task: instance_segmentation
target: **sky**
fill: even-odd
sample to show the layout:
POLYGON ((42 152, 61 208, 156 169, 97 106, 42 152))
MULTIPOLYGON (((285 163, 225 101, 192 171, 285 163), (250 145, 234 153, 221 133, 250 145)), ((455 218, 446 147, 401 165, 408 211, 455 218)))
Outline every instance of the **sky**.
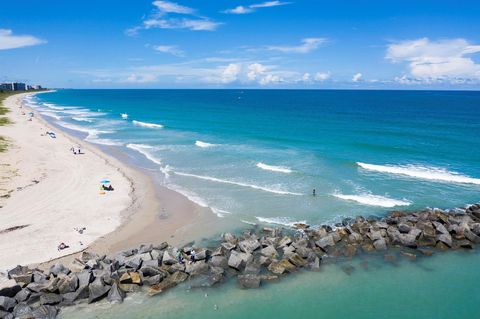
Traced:
POLYGON ((0 81, 18 81, 58 88, 233 88, 364 89, 429 89, 480 90, 480 1, 406 0, 391 1, 359 0, 354 1, 288 0, 265 1, 259 0, 180 0, 176 1, 118 0, 46 1, 2 1, 0 8, 0 81))

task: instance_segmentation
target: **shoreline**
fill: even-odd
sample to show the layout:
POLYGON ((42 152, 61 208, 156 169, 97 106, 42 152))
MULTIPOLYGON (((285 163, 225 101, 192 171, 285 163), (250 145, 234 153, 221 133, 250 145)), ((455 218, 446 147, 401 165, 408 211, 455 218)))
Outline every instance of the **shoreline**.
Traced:
MULTIPOLYGON (((73 156, 69 149, 70 145, 82 145, 82 149, 93 159, 77 168, 90 175, 88 165, 103 161, 104 168, 109 168, 119 181, 115 186, 115 191, 105 195, 118 195, 121 186, 123 206, 112 208, 107 205, 97 213, 103 215, 106 209, 110 211, 112 220, 101 221, 111 225, 103 225, 107 228, 84 241, 82 246, 72 247, 61 252, 45 254, 43 259, 38 255, 36 259, 14 258, 10 261, 0 261, 0 272, 17 264, 29 264, 44 268, 56 262, 69 262, 86 249, 103 254, 113 253, 145 243, 169 241, 178 243, 192 240, 202 234, 193 232, 188 233, 184 230, 196 222, 207 222, 213 214, 209 216, 207 209, 200 207, 180 194, 161 186, 155 186, 151 177, 103 151, 98 147, 50 124, 35 110, 23 105, 21 110, 22 98, 33 93, 24 93, 7 98, 4 103, 10 110, 9 116, 13 123, 1 131, 10 139, 10 148, 0 156, 13 163, 34 162, 38 153, 31 149, 25 152, 25 148, 30 148, 29 144, 17 145, 19 132, 18 128, 35 125, 39 131, 54 131, 58 138, 50 140, 58 144, 61 138, 65 154, 73 156), (31 123, 26 120, 27 115, 21 115, 22 110, 34 113, 31 123), (168 216, 160 219, 158 214, 163 209, 169 212, 168 216)), ((15 216, 30 211, 30 207, 36 203, 28 204, 29 196, 21 193, 28 190, 14 190, 6 201, 0 212, 11 211, 12 201, 19 202, 18 196, 23 197, 21 212, 9 214, 15 216)), ((45 175, 28 189, 38 197, 51 192, 52 188, 44 189, 51 175, 58 179, 58 172, 52 173, 46 168, 45 175)), ((16 189, 30 179, 38 169, 31 167, 28 172, 20 168, 20 175, 11 177, 9 188, 16 189)), ((84 213, 80 207, 69 207, 65 203, 56 206, 61 210, 68 209, 67 213, 60 211, 59 215, 75 216, 84 213)), ((9 242, 4 237, 17 237, 21 235, 22 229, 2 233, 0 229, 0 242, 9 242)), ((76 197, 71 192, 78 192, 76 198, 84 195, 77 189, 70 189, 69 194, 64 191, 62 195, 76 197)), ((85 233, 76 237, 85 238, 91 227, 87 227, 85 233)), ((62 163, 56 163, 58 171, 62 170, 62 163)), ((81 163, 85 161, 86 155, 74 155, 82 157, 81 163)), ((43 136, 44 140, 50 141, 49 137, 43 136)), ((29 254, 28 248, 22 254, 29 254)), ((96 219, 91 224, 99 224, 96 219)), ((58 182, 54 186, 62 187, 58 182)), ((98 194, 98 185, 94 192, 98 194)), ((4 227, 13 228, 18 225, 4 227)), ((62 175, 69 175, 68 171, 62 175)), ((7 252, 3 256, 10 256, 7 252)), ((28 225, 25 229, 32 228, 28 225)), ((40 142, 45 142, 36 138, 40 142)))

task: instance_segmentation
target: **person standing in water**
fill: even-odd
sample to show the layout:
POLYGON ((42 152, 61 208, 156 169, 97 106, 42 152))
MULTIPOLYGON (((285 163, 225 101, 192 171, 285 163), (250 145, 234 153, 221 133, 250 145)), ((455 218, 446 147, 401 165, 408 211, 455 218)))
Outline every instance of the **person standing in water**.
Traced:
POLYGON ((312 192, 312 195, 315 196, 316 196, 316 189, 314 188, 312 192))

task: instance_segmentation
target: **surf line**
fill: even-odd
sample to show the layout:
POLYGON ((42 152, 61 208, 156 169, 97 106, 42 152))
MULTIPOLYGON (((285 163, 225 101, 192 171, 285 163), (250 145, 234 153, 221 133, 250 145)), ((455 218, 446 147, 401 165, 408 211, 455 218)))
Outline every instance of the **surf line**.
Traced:
POLYGON ((220 179, 214 177, 198 175, 186 173, 181 172, 173 171, 174 174, 182 176, 195 178, 210 181, 227 184, 240 186, 260 190, 267 192, 283 195, 290 195, 301 196, 304 194, 292 192, 272 189, 252 184, 243 183, 220 179))

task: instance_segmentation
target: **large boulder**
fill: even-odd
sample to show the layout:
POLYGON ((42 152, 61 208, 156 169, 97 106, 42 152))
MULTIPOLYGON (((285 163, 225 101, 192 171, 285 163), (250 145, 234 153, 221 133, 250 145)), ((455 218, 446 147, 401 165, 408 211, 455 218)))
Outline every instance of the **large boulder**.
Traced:
POLYGON ((261 246, 258 240, 256 239, 250 238, 252 239, 247 239, 239 242, 238 245, 239 248, 245 253, 251 253, 257 249, 261 246))
POLYGON ((161 282, 157 284, 150 287, 149 290, 149 294, 151 295, 155 295, 160 293, 170 288, 175 286, 180 283, 184 281, 188 278, 187 274, 183 272, 178 271, 173 274, 165 279, 161 282))
POLYGON ((57 275, 62 274, 68 275, 70 273, 70 269, 69 269, 62 264, 61 263, 57 263, 57 264, 51 266, 49 272, 55 276, 59 276, 57 275))
POLYGON ((15 318, 27 318, 32 317, 32 308, 26 303, 23 302, 16 305, 12 313, 15 318))
POLYGON ((17 302, 14 298, 12 298, 4 296, 0 296, 0 310, 3 310, 8 312, 12 311, 15 306, 16 306, 17 302))
MULTIPOLYGON (((141 267, 143 259, 142 258, 140 255, 132 255, 134 256, 127 257, 125 260, 125 266, 129 268, 131 268, 136 271, 137 270, 141 267)), ((152 258, 150 257, 149 261, 152 258)), ((149 255, 148 253, 148 256, 151 256, 149 255)))
POLYGON ((0 283, 0 296, 11 297, 13 297, 22 289, 18 283, 14 279, 10 279, 0 283))
POLYGON ((443 233, 437 236, 437 241, 442 243, 449 247, 452 247, 452 239, 450 234, 443 234, 443 233))
POLYGON ((415 248, 417 247, 416 237, 412 234, 408 233, 409 234, 400 234, 399 237, 400 242, 402 246, 406 247, 415 248))
POLYGON ((437 232, 443 234, 449 234, 448 230, 446 229, 444 225, 438 222, 434 221, 432 223, 434 226, 437 232))
POLYGON ((138 272, 126 272, 120 277, 119 282, 123 284, 135 284, 140 285, 142 284, 141 277, 138 272))
POLYGON ((279 240, 278 247, 282 248, 291 244, 292 243, 292 239, 288 236, 283 237, 280 241, 279 240))
POLYGON ((387 249, 387 245, 385 240, 382 236, 382 238, 378 239, 373 242, 373 246, 374 246, 376 250, 385 250, 387 249))
POLYGON ((77 289, 78 285, 78 277, 75 275, 69 275, 71 276, 66 276, 59 281, 58 285, 59 293, 62 294, 70 292, 74 292, 77 289))
POLYGON ((89 295, 88 299, 88 303, 96 302, 97 301, 105 297, 109 291, 110 290, 110 286, 106 286, 102 281, 97 278, 88 286, 89 295))
POLYGON ((45 293, 47 294, 42 294, 40 297, 40 304, 43 305, 55 305, 60 303, 63 299, 61 295, 53 293, 45 293))
POLYGON ((109 292, 108 291, 107 300, 111 303, 122 303, 125 297, 126 297, 126 293, 121 289, 118 287, 117 283, 113 283, 113 284, 109 292))
POLYGON ((271 245, 269 245, 259 251, 261 252, 260 253, 265 256, 268 257, 274 258, 278 256, 277 250, 271 245))
POLYGON ((268 266, 268 270, 273 273, 279 275, 280 275, 286 272, 290 272, 295 270, 297 268, 286 259, 284 259, 280 261, 273 262, 268 266))
POLYGON ((332 247, 336 245, 335 244, 333 237, 334 236, 328 235, 324 237, 315 242, 315 244, 323 250, 326 251, 328 247, 332 247))
POLYGON ((240 287, 246 289, 258 288, 260 286, 261 280, 259 276, 251 274, 244 274, 246 275, 241 275, 237 276, 237 281, 240 287))
POLYGON ((32 315, 33 318, 38 319, 55 319, 58 313, 58 309, 54 306, 47 305, 43 305, 33 310, 32 315))
POLYGON ((199 261, 197 262, 191 262, 187 263, 185 268, 185 272, 192 276, 204 274, 207 274, 209 269, 208 267, 208 263, 206 263, 203 261, 199 261))
POLYGON ((238 270, 240 270, 242 266, 246 265, 246 263, 254 257, 251 254, 247 253, 243 253, 235 251, 232 251, 230 256, 228 260, 228 266, 229 266, 238 270))
POLYGON ((306 261, 301 257, 298 254, 294 253, 288 257, 289 262, 296 266, 297 267, 304 267, 307 265, 307 261, 306 261))
POLYGON ((171 265, 177 263, 177 260, 174 253, 171 251, 165 250, 163 255, 162 260, 163 264, 167 265, 171 265))
POLYGON ((15 299, 16 299, 18 303, 24 302, 28 300, 31 294, 31 291, 29 289, 25 288, 24 288, 15 295, 15 299))
POLYGON ((466 229, 464 232, 464 234, 465 238, 466 238, 473 243, 478 244, 480 243, 480 237, 470 230, 466 229))
POLYGON ((213 256, 210 260, 209 262, 212 266, 216 267, 225 268, 227 265, 228 267, 228 261, 226 257, 222 256, 213 256))

